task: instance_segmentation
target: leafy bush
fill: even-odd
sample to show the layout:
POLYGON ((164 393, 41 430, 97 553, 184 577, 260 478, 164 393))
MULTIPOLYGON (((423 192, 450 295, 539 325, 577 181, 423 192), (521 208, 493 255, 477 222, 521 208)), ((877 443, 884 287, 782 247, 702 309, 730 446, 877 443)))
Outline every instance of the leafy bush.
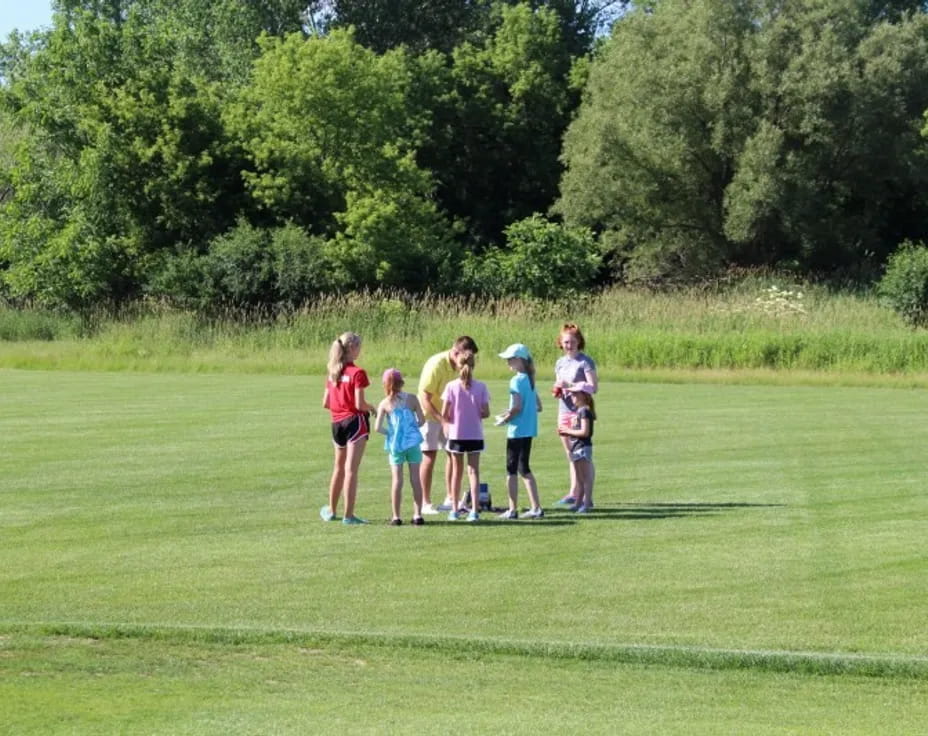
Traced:
POLYGON ((379 189, 368 193, 349 192, 345 211, 336 215, 342 228, 331 242, 328 254, 347 283, 354 287, 380 287, 411 289, 441 283, 444 268, 453 251, 454 227, 429 199, 400 190, 379 189))
POLYGON ((213 285, 208 272, 208 259, 190 248, 180 248, 175 252, 162 254, 152 269, 146 289, 147 294, 156 298, 167 298, 171 303, 185 307, 201 308, 208 307, 215 296, 213 285))
POLYGON ((336 274, 325 254, 326 241, 318 236, 312 236, 296 225, 289 224, 272 231, 270 242, 272 264, 275 280, 276 295, 279 300, 294 305, 300 304, 317 295, 340 285, 336 274))
POLYGON ((570 296, 590 287, 602 265, 602 256, 598 245, 591 231, 584 227, 571 227, 551 222, 536 214, 512 224, 506 229, 507 248, 494 248, 479 256, 469 256, 464 263, 464 281, 471 288, 491 294, 532 297, 546 299, 559 299, 570 296))
POLYGON ((878 292, 911 326, 928 326, 928 248, 924 244, 905 241, 888 260, 885 273, 878 285, 878 292))
POLYGON ((270 230, 259 228, 241 219, 232 229, 214 239, 209 246, 207 268, 224 301, 239 305, 260 305, 276 301, 274 291, 275 279, 270 246, 270 230))

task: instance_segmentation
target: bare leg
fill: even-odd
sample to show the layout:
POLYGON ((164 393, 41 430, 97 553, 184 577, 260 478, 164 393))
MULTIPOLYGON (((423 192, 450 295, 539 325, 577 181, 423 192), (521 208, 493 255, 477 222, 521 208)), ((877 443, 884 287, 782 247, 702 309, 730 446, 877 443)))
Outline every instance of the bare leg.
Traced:
POLYGON ((540 509, 540 504, 536 481, 533 474, 531 473, 522 476, 530 501, 532 510, 536 510, 540 509))
POLYGON ((480 480, 479 471, 480 453, 468 453, 467 458, 467 466, 471 499, 471 510, 478 513, 480 506, 480 494, 479 490, 480 480))
POLYGON ((423 451, 423 459, 419 470, 422 493, 423 504, 427 505, 431 504, 431 490, 434 468, 438 451, 423 451))
POLYGON ((421 517, 422 513, 422 487, 420 477, 420 468, 418 463, 411 463, 409 466, 410 483, 412 487, 413 502, 414 506, 413 514, 413 518, 421 517))
POLYGON ((391 465, 391 496, 392 518, 397 519, 401 518, 401 507, 403 479, 403 465, 391 465))
POLYGON ((338 503, 341 495, 344 479, 347 448, 340 448, 335 445, 334 452, 333 470, 330 482, 329 493, 329 507, 332 513, 336 515, 338 503))
POLYGON ((578 460, 575 463, 579 486, 578 490, 581 495, 577 497, 577 503, 588 508, 591 504, 592 495, 593 467, 592 461, 584 460, 578 460))
MULTIPOLYGON (((452 453, 446 452, 445 480, 446 492, 446 502, 452 501, 452 507, 456 510, 452 500, 454 498, 452 490, 452 474, 451 465, 452 453)), ((460 481, 459 481, 457 493, 458 498, 460 495, 460 481)))
POLYGON ((509 501, 509 510, 517 513, 517 496, 518 490, 517 479, 517 475, 513 474, 507 476, 507 486, 509 501))
POLYGON ((448 454, 449 460, 448 466, 451 470, 450 496, 452 511, 457 512, 459 503, 461 483, 462 482, 464 458, 463 454, 448 454))
POLYGON ((570 448, 571 438, 565 435, 560 436, 568 462, 569 472, 569 486, 568 495, 576 499, 578 498, 577 480, 576 469, 570 458, 570 448))
POLYGON ((364 438, 348 445, 345 466, 344 493, 345 493, 345 517, 353 517, 358 483, 358 470, 367 442, 367 437, 364 438))

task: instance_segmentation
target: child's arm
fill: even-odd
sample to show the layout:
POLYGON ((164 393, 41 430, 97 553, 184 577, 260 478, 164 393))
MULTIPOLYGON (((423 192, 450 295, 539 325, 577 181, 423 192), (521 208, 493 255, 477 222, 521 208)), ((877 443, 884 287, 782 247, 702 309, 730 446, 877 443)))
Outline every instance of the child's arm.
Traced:
POLYGON ((358 386, 355 390, 355 404, 360 412, 371 412, 376 411, 376 407, 366 401, 364 397, 364 389, 358 386))
POLYGON ((384 400, 378 405, 374 429, 377 433, 387 434, 385 423, 386 415, 386 400, 384 400))
POLYGON ((450 423, 452 419, 452 403, 450 399, 444 402, 443 408, 441 416, 442 422, 444 424, 450 423))
POLYGON ((543 406, 540 397, 536 391, 535 395, 536 403, 536 408, 538 413, 541 413, 542 411, 543 406))
POLYGON ((586 377, 586 382, 590 385, 592 389, 592 393, 596 393, 598 390, 598 377, 595 370, 587 369, 585 373, 586 377))
POLYGON ((322 403, 322 407, 325 409, 329 409, 329 396, 328 387, 324 388, 322 403))
POLYGON ((514 417, 519 415, 522 410, 522 399, 520 393, 511 393, 512 401, 512 406, 507 411, 500 415, 503 422, 509 422, 514 417))
POLYGON ((481 407, 480 414, 481 418, 484 419, 489 418, 490 414, 489 404, 485 404, 481 407))
POLYGON ((559 430, 560 434, 580 438, 586 438, 590 437, 591 425, 589 417, 583 416, 585 417, 580 418, 580 425, 579 429, 568 428, 563 428, 559 430))

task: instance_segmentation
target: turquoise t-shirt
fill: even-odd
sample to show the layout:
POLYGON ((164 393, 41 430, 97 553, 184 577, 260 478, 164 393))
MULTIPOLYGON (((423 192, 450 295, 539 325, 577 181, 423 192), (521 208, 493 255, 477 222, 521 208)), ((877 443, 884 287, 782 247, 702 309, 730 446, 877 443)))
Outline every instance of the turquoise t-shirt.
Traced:
POLYGON ((521 398, 521 412, 509 421, 507 431, 507 438, 537 437, 538 429, 538 419, 536 393, 532 386, 528 375, 524 373, 517 373, 511 379, 509 385, 510 402, 509 409, 514 405, 514 395, 518 394, 521 398))

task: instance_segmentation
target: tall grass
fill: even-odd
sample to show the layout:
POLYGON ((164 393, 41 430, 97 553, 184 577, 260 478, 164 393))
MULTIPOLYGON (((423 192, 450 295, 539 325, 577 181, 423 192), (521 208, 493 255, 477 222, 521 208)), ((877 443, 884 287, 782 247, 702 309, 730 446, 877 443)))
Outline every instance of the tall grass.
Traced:
POLYGON ((262 314, 231 311, 207 317, 157 304, 140 304, 117 316, 98 315, 89 323, 49 314, 0 308, 0 367, 118 370, 156 370, 322 373, 330 340, 347 328, 363 334, 363 362, 374 367, 392 364, 408 370, 419 366, 424 356, 445 348, 459 334, 471 334, 483 350, 482 372, 489 376, 505 376, 505 364, 489 358, 512 341, 528 343, 539 363, 550 364, 558 357, 555 338, 563 321, 578 321, 605 378, 633 370, 759 370, 912 375, 928 372, 928 332, 907 327, 897 315, 868 294, 836 293, 827 288, 752 277, 732 284, 662 293, 620 287, 568 303, 464 297, 415 296, 387 291, 325 297, 296 311, 262 314))

